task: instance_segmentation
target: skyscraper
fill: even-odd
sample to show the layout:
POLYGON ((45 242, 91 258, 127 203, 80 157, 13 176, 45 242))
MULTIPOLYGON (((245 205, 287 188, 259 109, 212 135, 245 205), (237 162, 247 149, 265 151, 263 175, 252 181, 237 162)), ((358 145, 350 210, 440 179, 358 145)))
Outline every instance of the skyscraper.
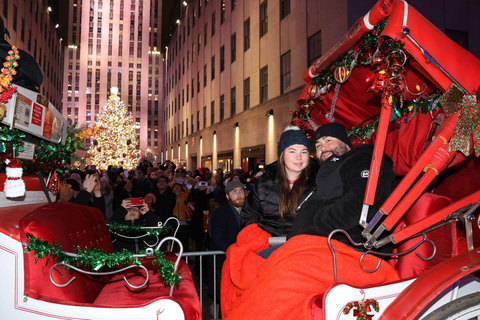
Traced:
MULTIPOLYGON (((8 31, 8 35, 5 35, 5 40, 19 48, 29 53, 38 64, 43 74, 43 82, 39 89, 39 93, 46 97, 59 111, 62 107, 62 84, 63 48, 65 40, 61 38, 58 32, 60 27, 65 27, 57 25, 58 19, 57 7, 51 7, 47 5, 46 1, 28 0, 24 1, 14 1, 0 0, 0 13, 5 27, 8 31)), ((19 65, 23 62, 18 61, 19 65)))
POLYGON ((106 102, 112 87, 118 87, 120 96, 132 114, 139 137, 140 148, 144 151, 151 148, 154 154, 157 146, 158 112, 163 94, 161 79, 163 71, 162 53, 160 53, 162 0, 69 0, 69 8, 68 45, 66 49, 64 71, 63 115, 80 125, 93 126, 97 116, 106 102))

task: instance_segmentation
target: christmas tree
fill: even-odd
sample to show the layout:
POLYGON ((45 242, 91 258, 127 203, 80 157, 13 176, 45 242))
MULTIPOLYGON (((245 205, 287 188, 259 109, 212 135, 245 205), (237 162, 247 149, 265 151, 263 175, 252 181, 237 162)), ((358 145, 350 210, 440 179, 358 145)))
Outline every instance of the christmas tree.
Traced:
POLYGON ((108 165, 117 166, 122 166, 127 169, 135 168, 141 155, 141 152, 138 146, 136 133, 132 116, 128 111, 124 103, 120 99, 117 88, 112 88, 110 96, 102 111, 99 115, 98 120, 95 124, 93 139, 93 144, 90 148, 89 153, 92 163, 101 169, 107 169, 108 165))

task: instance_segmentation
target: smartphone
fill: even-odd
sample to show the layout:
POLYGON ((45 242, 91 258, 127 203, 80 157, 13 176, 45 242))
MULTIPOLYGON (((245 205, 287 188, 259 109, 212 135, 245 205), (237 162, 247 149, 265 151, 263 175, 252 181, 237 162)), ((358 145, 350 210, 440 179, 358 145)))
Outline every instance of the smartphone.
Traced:
POLYGON ((208 182, 204 181, 200 181, 199 184, 199 186, 207 186, 208 184, 208 182))
POLYGON ((136 198, 127 198, 127 199, 133 207, 134 206, 143 206, 144 204, 144 199, 140 197, 136 198))
POLYGON ((124 169, 124 172, 123 173, 126 178, 128 178, 129 174, 129 170, 128 169, 124 169))

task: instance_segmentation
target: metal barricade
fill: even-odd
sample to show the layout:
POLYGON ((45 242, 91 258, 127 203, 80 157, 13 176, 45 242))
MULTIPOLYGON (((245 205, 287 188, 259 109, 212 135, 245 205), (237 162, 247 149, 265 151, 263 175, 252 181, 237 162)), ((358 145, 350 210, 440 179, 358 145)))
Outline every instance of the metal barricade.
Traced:
POLYGON ((190 257, 199 257, 199 287, 196 288, 199 293, 199 297, 202 308, 202 315, 204 312, 203 307, 204 309, 203 301, 204 303, 203 294, 203 279, 204 281, 203 259, 205 257, 213 257, 213 266, 212 270, 213 274, 213 288, 214 286, 213 295, 213 320, 219 319, 219 310, 217 310, 217 301, 220 297, 217 297, 216 286, 216 272, 215 274, 216 268, 216 259, 218 255, 225 255, 225 252, 221 251, 200 251, 196 252, 184 252, 182 258, 186 258, 185 259, 188 265, 190 257))

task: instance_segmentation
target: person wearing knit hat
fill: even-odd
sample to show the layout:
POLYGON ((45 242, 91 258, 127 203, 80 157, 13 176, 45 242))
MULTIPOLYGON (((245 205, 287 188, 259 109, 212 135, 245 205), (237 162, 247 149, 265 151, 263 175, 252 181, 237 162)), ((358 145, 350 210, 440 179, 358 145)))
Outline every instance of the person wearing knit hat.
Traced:
MULTIPOLYGON (((360 243, 365 241, 361 234, 363 229, 359 225, 360 216, 364 208, 363 199, 368 179, 373 152, 373 145, 365 144, 353 148, 344 126, 338 123, 329 123, 321 126, 315 131, 314 138, 316 157, 321 164, 316 179, 317 190, 300 208, 288 235, 287 239, 297 235, 306 234, 328 237, 333 230, 340 229, 345 230, 355 242, 360 243)), ((367 206, 368 211, 366 221, 370 221, 393 190, 395 177, 392 160, 384 153, 380 167, 378 183, 373 205, 367 206)), ((345 236, 337 238, 346 244, 351 245, 345 236)), ((391 252, 391 247, 384 249, 391 252)))
POLYGON ((278 158, 286 148, 292 145, 296 145, 296 144, 305 146, 308 149, 310 149, 310 143, 305 133, 297 126, 287 126, 284 130, 280 138, 277 148, 277 152, 278 158))
POLYGON ((334 155, 339 156, 344 154, 352 149, 353 147, 344 126, 338 123, 328 123, 319 127, 316 131, 314 135, 315 147, 317 159, 322 163, 326 161, 330 157, 334 155))
POLYGON ((242 212, 242 227, 256 222, 259 227, 274 236, 287 235, 296 214, 295 210, 304 198, 314 190, 316 173, 319 165, 310 156, 310 143, 305 133, 298 126, 287 126, 281 135, 277 146, 278 160, 266 166, 264 174, 260 176, 258 182, 250 193, 242 212))

